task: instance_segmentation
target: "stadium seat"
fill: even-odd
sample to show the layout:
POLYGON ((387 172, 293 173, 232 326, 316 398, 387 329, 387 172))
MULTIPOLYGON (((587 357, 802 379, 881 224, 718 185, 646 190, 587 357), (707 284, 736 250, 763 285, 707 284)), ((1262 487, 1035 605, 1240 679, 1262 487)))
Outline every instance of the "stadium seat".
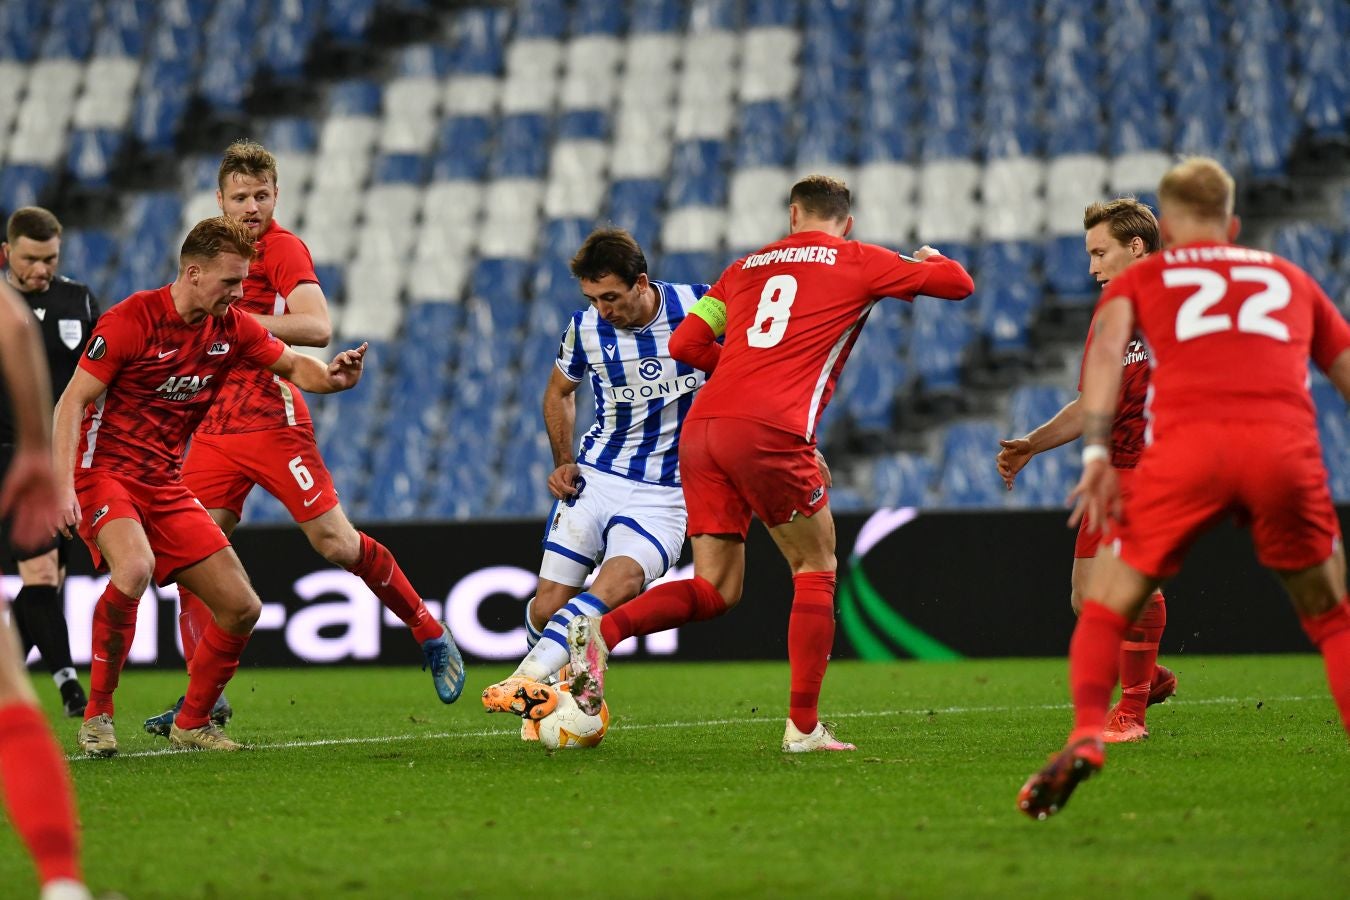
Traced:
POLYGON ((437 140, 437 149, 433 156, 431 177, 438 182, 461 179, 478 180, 486 175, 491 154, 492 121, 483 116, 452 116, 441 123, 437 140))
POLYGON ((1044 244, 1044 268, 1047 287, 1053 293, 1070 300, 1077 299, 1090 303, 1098 295, 1099 287, 1088 271, 1088 262, 1081 230, 1081 210, 1079 234, 1062 236, 1051 239, 1044 244))
POLYGON ((622 42, 611 34, 581 32, 566 45, 564 52, 564 74, 559 96, 560 107, 565 110, 587 109, 606 110, 611 108, 618 89, 619 79, 615 77, 616 64, 622 57, 624 48, 622 42))
POLYGON ((490 157, 489 174, 496 178, 542 178, 547 172, 549 149, 549 119, 545 114, 531 112, 506 115, 501 118, 498 126, 496 152, 490 157))
POLYGON ((787 141, 790 135, 790 121, 785 104, 776 100, 768 100, 744 105, 741 110, 741 120, 736 143, 735 164, 738 169, 767 166, 784 166, 787 162, 787 141))
POLYGON ((540 113, 552 110, 559 87, 559 73, 562 57, 562 47, 558 40, 548 38, 519 38, 512 41, 506 51, 506 76, 501 95, 502 111, 507 114, 540 113))
POLYGON ((1081 234, 1084 206, 1103 195, 1108 177, 1108 166, 1105 158, 1096 154, 1071 154, 1052 158, 1047 167, 1045 180, 1046 190, 1047 228, 1055 235, 1081 234))
POLYGON ((1045 212, 1041 192, 1046 167, 1038 160, 1022 156, 1011 156, 992 160, 984 167, 981 190, 984 206, 981 216, 981 229, 985 238, 999 241, 1024 240, 1037 236, 1044 224, 1045 212))
POLYGON ((686 15, 685 5, 679 0, 633 0, 631 7, 631 19, 630 28, 632 33, 639 35, 649 32, 664 33, 680 31, 684 27, 686 15))
POLYGON ((757 248, 786 235, 786 216, 787 200, 792 184, 792 177, 785 168, 740 168, 731 178, 726 240, 730 248, 757 248))
POLYGON ((1006 280, 997 276, 977 286, 976 295, 980 331, 988 339, 990 349, 997 354, 1030 350, 1030 329, 1039 298, 1036 289, 1026 281, 1006 280))
POLYGON ((797 54, 800 41, 800 31, 784 26, 752 27, 743 34, 740 48, 741 78, 739 96, 742 104, 766 100, 786 100, 795 92, 798 79, 797 54))
POLYGON ((858 189, 856 193, 855 225, 859 238, 900 249, 911 241, 916 222, 915 188, 918 180, 914 168, 906 163, 890 161, 875 161, 862 164, 858 171, 858 189))
POLYGON ((727 215, 720 207, 696 205, 673 208, 667 212, 662 226, 661 243, 666 253, 695 252, 708 252, 716 249, 722 244, 726 231, 727 215))
POLYGON ((933 481, 933 465, 926 457, 909 452, 877 456, 872 463, 870 505, 881 507, 922 507, 927 505, 931 485, 933 481))
POLYGON ((427 75, 395 78, 385 85, 379 143, 380 149, 388 153, 422 154, 430 150, 435 139, 437 122, 436 109, 442 90, 437 78, 427 75))
POLYGON ((643 247, 651 250, 660 234, 660 211, 664 185, 660 181, 652 179, 615 179, 611 185, 607 218, 618 226, 627 229, 643 247))
POLYGON ((953 393, 959 391, 965 351, 973 337, 973 331, 963 309, 947 302, 926 298, 916 300, 910 354, 910 366, 925 393, 953 393))
POLYGON ((1006 490, 993 462, 1002 435, 998 425, 992 421, 977 420, 957 423, 947 427, 943 436, 941 453, 942 465, 938 486, 938 504, 942 506, 986 508, 1003 506, 1006 501, 1006 490))

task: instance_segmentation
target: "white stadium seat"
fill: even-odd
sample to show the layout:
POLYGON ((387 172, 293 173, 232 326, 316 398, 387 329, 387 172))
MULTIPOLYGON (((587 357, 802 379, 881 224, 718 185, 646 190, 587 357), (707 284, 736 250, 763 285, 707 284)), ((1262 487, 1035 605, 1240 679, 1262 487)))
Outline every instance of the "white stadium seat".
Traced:
POLYGON ((439 118, 437 111, 441 91, 439 82, 431 77, 395 78, 385 86, 383 115, 379 141, 380 148, 385 152, 426 154, 434 142, 439 118))
POLYGON ((800 43, 800 34, 796 29, 781 27, 751 29, 744 34, 741 57, 740 99, 742 103, 766 100, 788 100, 795 93, 800 74, 796 60, 800 43))
POLYGON ((1108 165, 1104 158, 1095 154, 1070 154, 1053 158, 1048 164, 1046 174, 1046 193, 1047 227, 1052 234, 1060 235, 1081 233, 1083 208, 1091 201, 1102 198, 1106 192, 1108 165))
POLYGON ((337 158, 369 155, 377 140, 381 129, 381 120, 371 116, 332 116, 324 120, 319 142, 319 156, 325 160, 337 158))
POLYGON ((1115 196, 1156 191, 1162 177, 1174 163, 1173 158, 1167 154, 1159 151, 1140 151, 1121 155, 1112 161, 1108 178, 1111 194, 1115 196))
POLYGON ((501 97, 501 108, 504 113, 534 112, 551 112, 559 85, 559 72, 562 55, 562 46, 558 41, 546 39, 525 39, 512 42, 507 48, 506 75, 501 97))
POLYGON ((409 269, 408 288, 409 299, 413 302, 428 300, 460 299, 467 287, 470 270, 469 259, 464 255, 443 251, 435 257, 420 257, 414 260, 409 269))
POLYGON ((867 163, 858 168, 856 188, 853 192, 855 211, 855 233, 858 238, 892 247, 901 248, 911 242, 917 217, 917 210, 915 194, 917 178, 914 168, 909 164, 892 161, 867 163))
POLYGON ((73 123, 76 128, 124 128, 130 116, 140 67, 138 60, 122 57, 95 57, 86 68, 84 78, 84 91, 75 107, 73 123))
POLYGON ((622 41, 607 35, 585 35, 569 42, 564 53, 564 75, 559 99, 562 109, 609 109, 612 105, 617 86, 615 71, 623 49, 622 41))
POLYGON ((597 140, 563 141, 555 143, 551 159, 548 183, 544 200, 545 215, 549 217, 583 216, 592 217, 598 215, 605 196, 607 184, 604 174, 609 148, 605 142, 597 140))
POLYGON ((983 235, 986 239, 1001 240, 1024 240, 1038 236, 1043 225, 1045 216, 1045 205, 1041 192, 1044 179, 1044 166, 1039 160, 1028 157, 1010 157, 990 161, 984 169, 981 192, 983 199, 982 225, 983 235))
POLYGON ((661 239, 663 249, 667 252, 702 251, 716 250, 722 242, 726 231, 727 219, 726 213, 720 208, 700 206, 687 206, 668 211, 662 224, 661 239))
POLYGON ((471 224, 476 223, 483 206, 485 191, 480 182, 463 180, 434 181, 422 190, 423 199, 421 213, 424 222, 430 224, 467 222, 471 224))
POLYGON ((443 90, 442 106, 446 116, 467 115, 489 115, 495 112, 500 99, 502 80, 493 76, 471 75, 458 75, 446 79, 443 90))
POLYGON ((727 230, 727 242, 730 249, 737 250, 762 246, 784 235, 787 228, 787 198, 793 182, 791 173, 787 169, 764 167, 738 170, 731 176, 727 230))

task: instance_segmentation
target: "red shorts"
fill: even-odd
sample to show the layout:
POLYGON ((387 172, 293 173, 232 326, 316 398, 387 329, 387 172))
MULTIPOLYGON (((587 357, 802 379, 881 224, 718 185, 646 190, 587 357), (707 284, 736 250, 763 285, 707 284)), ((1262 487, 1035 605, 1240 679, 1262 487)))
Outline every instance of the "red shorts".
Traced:
POLYGON ((795 434, 753 421, 729 418, 687 419, 683 427, 679 447, 679 465, 688 514, 688 534, 738 534, 743 540, 747 534, 752 512, 770 528, 787 523, 798 513, 808 516, 827 506, 827 492, 815 460, 815 445, 795 434))
MULTIPOLYGON (((1080 523, 1076 538, 1074 559, 1095 558, 1101 545, 1110 542, 1115 536, 1116 528, 1108 521, 1106 532, 1095 528, 1090 528, 1085 517, 1080 523)), ((1127 501, 1131 494, 1135 468, 1117 468, 1116 473, 1123 502, 1127 501)))
POLYGON ((312 429, 308 427, 287 427, 239 434, 194 434, 182 471, 183 481, 207 509, 227 509, 241 519, 246 497, 255 485, 261 486, 284 504, 293 519, 298 523, 314 519, 337 506, 339 499, 330 474, 320 456, 312 429))
POLYGON ((1200 535, 1230 515, 1250 528, 1258 560, 1268 568, 1285 571, 1304 570, 1328 559, 1340 539, 1339 523, 1331 498, 1316 432, 1277 424, 1241 421, 1201 421, 1171 427, 1164 436, 1157 438, 1140 459, 1132 494, 1125 504, 1118 545, 1120 558, 1150 578, 1167 579, 1178 572, 1185 554, 1200 535))
POLYGON ((158 585, 172 584, 178 573, 229 546, 229 541, 198 500, 181 482, 167 485, 150 485, 102 470, 81 470, 76 472, 75 487, 81 514, 78 533, 88 546, 96 568, 103 572, 107 567, 96 542, 97 535, 109 521, 126 518, 136 520, 144 530, 155 559, 154 579, 158 585))

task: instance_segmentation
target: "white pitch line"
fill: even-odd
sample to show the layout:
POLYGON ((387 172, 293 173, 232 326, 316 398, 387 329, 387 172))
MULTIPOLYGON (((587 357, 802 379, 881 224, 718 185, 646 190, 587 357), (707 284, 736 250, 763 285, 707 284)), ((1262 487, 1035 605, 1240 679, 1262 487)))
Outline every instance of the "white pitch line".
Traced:
MULTIPOLYGON (((249 745, 251 751, 299 749, 339 746, 353 746, 427 740, 492 738, 514 734, 517 728, 458 732, 433 732, 363 737, 325 739, 249 745)), ((879 718, 901 716, 916 716, 1068 710, 1072 708, 1070 703, 1037 705, 950 707, 927 709, 872 710, 828 714, 830 719, 879 718)), ((758 716, 750 717, 653 723, 623 722, 620 726, 624 731, 712 727, 776 722, 776 717, 758 716)), ((1302 702, 1328 700, 1330 696, 1276 696, 1260 698, 1220 697, 1170 701, 1180 705, 1214 705, 1244 703, 1302 702)), ((192 752, 166 747, 160 749, 119 753, 118 758, 139 758, 175 755, 192 752)), ((69 762, 87 761, 91 758, 79 754, 66 757, 69 762)))

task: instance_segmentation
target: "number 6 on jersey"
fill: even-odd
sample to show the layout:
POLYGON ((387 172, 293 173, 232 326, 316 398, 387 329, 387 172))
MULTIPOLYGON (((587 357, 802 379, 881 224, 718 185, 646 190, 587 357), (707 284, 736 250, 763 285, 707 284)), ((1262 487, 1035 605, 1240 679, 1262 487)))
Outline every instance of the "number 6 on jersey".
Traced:
POLYGON ((752 326, 746 330, 748 346, 761 349, 776 346, 783 339, 788 323, 791 308, 797 293, 797 279, 791 275, 779 274, 771 277, 765 282, 752 326))

